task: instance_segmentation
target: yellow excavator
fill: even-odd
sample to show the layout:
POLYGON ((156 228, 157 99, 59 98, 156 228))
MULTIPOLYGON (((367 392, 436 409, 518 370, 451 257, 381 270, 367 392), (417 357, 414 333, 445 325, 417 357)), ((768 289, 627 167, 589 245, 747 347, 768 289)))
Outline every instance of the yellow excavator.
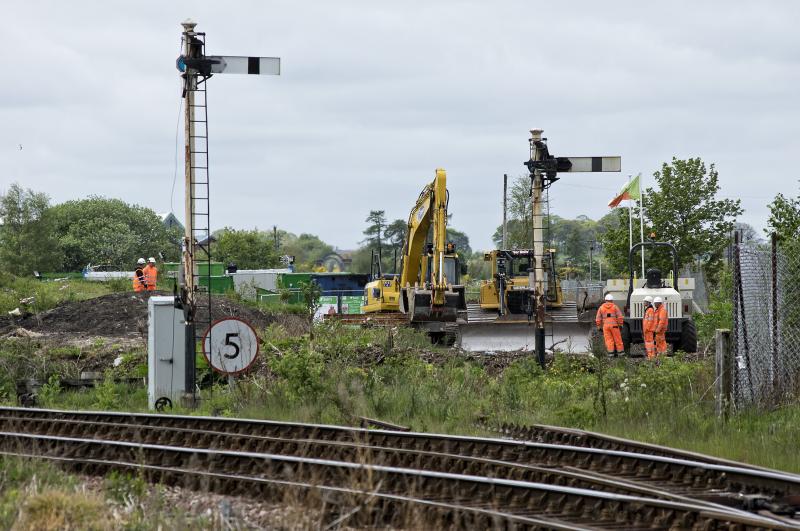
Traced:
MULTIPOLYGON (((466 302, 464 286, 460 284, 461 267, 454 245, 446 241, 446 230, 448 199, 445 170, 437 168, 434 180, 423 189, 410 213, 404 243, 399 276, 380 274, 380 261, 373 269, 373 279, 365 288, 365 300, 362 310, 366 313, 399 311, 407 316, 410 323, 436 323, 455 322, 461 312, 466 312, 466 302)), ((433 324, 429 329, 432 333, 442 332, 433 324)))

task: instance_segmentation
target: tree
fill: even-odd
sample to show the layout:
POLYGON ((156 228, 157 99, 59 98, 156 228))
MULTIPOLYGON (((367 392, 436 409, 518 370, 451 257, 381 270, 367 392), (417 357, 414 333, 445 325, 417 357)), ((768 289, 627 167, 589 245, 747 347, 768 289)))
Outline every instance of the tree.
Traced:
MULTIPOLYGON (((603 258, 607 273, 606 277, 617 276, 624 276, 628 274, 629 264, 630 237, 629 218, 629 213, 627 208, 617 208, 602 218, 599 223, 605 224, 605 229, 601 234, 599 240, 603 247, 603 258)), ((639 242, 640 226, 639 210, 635 209, 633 216, 634 243, 639 242)), ((645 219, 645 234, 650 234, 652 230, 645 219)))
POLYGON ((69 271, 79 270, 88 264, 108 264, 123 268, 131 268, 138 257, 157 257, 161 252, 167 261, 179 259, 181 235, 179 230, 166 228, 161 219, 153 210, 114 199, 93 196, 86 199, 66 202, 52 207, 56 233, 64 254, 64 268, 69 271))
MULTIPOLYGON (((743 212, 739 200, 721 199, 715 198, 719 190, 718 173, 712 163, 707 169, 700 157, 681 160, 673 157, 672 162, 662 164, 661 170, 653 173, 658 189, 648 188, 644 195, 645 234, 654 234, 654 240, 671 242, 677 249, 679 264, 696 263, 704 269, 708 279, 714 282, 720 270, 730 234, 735 225, 735 218, 743 212)), ((613 264, 627 270, 627 213, 621 208, 617 214, 617 228, 606 232, 603 238, 607 258, 613 264)), ((648 264, 666 271, 672 268, 666 253, 658 252, 648 256, 648 264)), ((638 226, 638 212, 635 212, 634 227, 638 226)))
POLYGON ((333 247, 323 241, 315 235, 305 233, 301 233, 298 237, 290 233, 284 233, 283 237, 280 238, 281 244, 280 254, 287 254, 295 257, 295 266, 297 270, 310 270, 327 255, 334 252, 333 247))
MULTIPOLYGON (((512 183, 508 194, 507 229, 507 242, 506 247, 510 249, 526 249, 531 247, 532 241, 532 215, 531 192, 531 180, 529 175, 524 174, 517 177, 512 183)), ((502 223, 491 236, 496 248, 502 248, 502 223)))
POLYGON ((224 263, 234 263, 241 269, 262 269, 275 267, 279 266, 279 259, 275 250, 272 235, 255 229, 251 230, 238 230, 227 227, 214 234, 217 240, 212 249, 212 257, 224 263))
POLYGON ((472 254, 472 249, 469 242, 469 237, 464 233, 454 228, 448 227, 446 230, 446 236, 447 242, 451 242, 455 244, 455 248, 462 261, 466 262, 472 254))
POLYGON ((381 210, 371 211, 365 221, 370 225, 362 233, 367 237, 361 242, 366 244, 368 248, 381 250, 382 244, 383 231, 386 226, 386 220, 385 211, 381 210))
POLYGON ((401 254, 408 228, 407 222, 401 219, 396 219, 385 227, 384 232, 384 239, 388 247, 392 248, 392 251, 397 250, 398 256, 401 254))
POLYGON ((52 271, 60 268, 62 256, 57 240, 54 235, 52 213, 49 207, 49 198, 46 194, 34 192, 30 189, 25 190, 19 184, 13 183, 5 195, 0 196, 0 269, 19 275, 28 275, 35 271, 52 271))
POLYGON ((795 198, 787 198, 780 192, 768 206, 770 214, 766 231, 768 234, 774 232, 782 239, 796 239, 800 238, 800 195, 795 198))

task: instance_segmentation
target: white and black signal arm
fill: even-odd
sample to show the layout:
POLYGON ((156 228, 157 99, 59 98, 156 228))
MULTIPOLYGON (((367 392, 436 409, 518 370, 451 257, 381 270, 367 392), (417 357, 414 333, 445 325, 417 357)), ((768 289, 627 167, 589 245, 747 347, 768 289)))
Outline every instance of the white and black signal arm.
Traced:
POLYGON ((195 58, 188 58, 181 54, 176 61, 176 66, 179 71, 185 72, 188 66, 207 78, 214 74, 239 74, 262 75, 280 75, 280 58, 274 57, 223 56, 202 56, 195 58))
POLYGON ((550 155, 545 138, 535 140, 532 138, 531 142, 540 155, 540 160, 533 160, 532 158, 524 163, 532 174, 538 169, 545 179, 551 182, 558 180, 557 173, 572 172, 621 172, 621 157, 617 156, 573 157, 555 157, 550 155))

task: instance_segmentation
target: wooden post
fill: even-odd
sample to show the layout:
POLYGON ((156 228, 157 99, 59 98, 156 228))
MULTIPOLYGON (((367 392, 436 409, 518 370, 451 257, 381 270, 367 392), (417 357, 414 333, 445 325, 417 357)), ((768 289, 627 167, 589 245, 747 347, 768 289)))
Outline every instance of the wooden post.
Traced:
POLYGON ((733 389, 734 367, 734 358, 731 346, 731 331, 727 329, 717 329, 715 337, 716 341, 715 364, 716 387, 715 391, 716 415, 719 417, 727 418, 730 413, 733 398, 732 393, 733 389))

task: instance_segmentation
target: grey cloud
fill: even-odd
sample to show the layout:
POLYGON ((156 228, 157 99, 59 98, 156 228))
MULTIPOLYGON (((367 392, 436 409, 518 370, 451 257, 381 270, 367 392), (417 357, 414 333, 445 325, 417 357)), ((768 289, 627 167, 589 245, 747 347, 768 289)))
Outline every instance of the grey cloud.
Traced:
MULTIPOLYGON (((727 2, 614 3, 440 2, 377 3, 373 2, 143 2, 125 5, 9 2, 0 27, 0 49, 6 50, 6 82, 0 85, 0 189, 14 180, 49 193, 56 202, 97 193, 166 210, 174 171, 178 78, 174 66, 182 20, 191 15, 207 33, 210 54, 281 55, 284 69, 280 77, 219 76, 209 81, 213 225, 272 226, 313 233, 343 248, 356 246, 369 209, 385 209, 391 218, 405 217, 419 190, 438 166, 448 169, 454 225, 470 234, 475 248, 487 247, 500 219, 501 174, 520 175, 527 155, 527 129, 542 126, 554 152, 563 155, 622 154, 623 175, 568 175, 552 189, 553 211, 564 216, 606 214, 605 204, 630 173, 642 172, 648 185, 653 171, 673 156, 699 156, 718 165, 725 196, 743 198, 746 222, 764 226, 767 202, 778 192, 796 194, 798 173, 794 164, 800 120, 796 89, 800 80, 800 39, 794 27, 800 7, 792 1, 751 4, 727 2)), ((180 166, 175 209, 181 214, 180 166)))

